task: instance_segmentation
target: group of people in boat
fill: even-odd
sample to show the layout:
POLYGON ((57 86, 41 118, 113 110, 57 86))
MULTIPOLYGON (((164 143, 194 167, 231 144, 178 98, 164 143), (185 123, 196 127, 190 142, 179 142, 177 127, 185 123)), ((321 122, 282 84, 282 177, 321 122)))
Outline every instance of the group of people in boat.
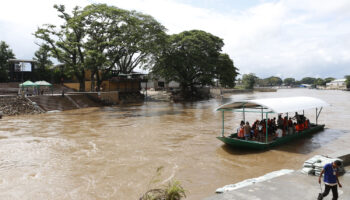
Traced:
POLYGON ((305 130, 306 129, 310 128, 310 121, 304 115, 300 115, 296 112, 294 117, 288 117, 286 116, 282 117, 282 113, 278 115, 278 119, 274 118, 272 119, 268 118, 266 123, 266 119, 260 120, 256 120, 252 125, 247 121, 241 121, 240 126, 237 131, 237 137, 240 139, 261 141, 265 140, 266 132, 266 124, 269 137, 269 138, 276 139, 281 138, 284 136, 305 130))

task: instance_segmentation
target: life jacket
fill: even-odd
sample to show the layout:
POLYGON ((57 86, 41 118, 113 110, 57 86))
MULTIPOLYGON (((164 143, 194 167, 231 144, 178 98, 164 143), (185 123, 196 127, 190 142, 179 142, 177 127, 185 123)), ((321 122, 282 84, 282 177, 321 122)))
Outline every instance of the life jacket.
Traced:
POLYGON ((244 136, 244 129, 245 128, 241 127, 240 128, 238 135, 239 138, 243 138, 244 136))
POLYGON ((296 131, 302 131, 302 129, 301 124, 297 124, 295 127, 296 131))
POLYGON ((304 125, 305 130, 306 129, 309 128, 309 124, 307 120, 305 120, 304 125))

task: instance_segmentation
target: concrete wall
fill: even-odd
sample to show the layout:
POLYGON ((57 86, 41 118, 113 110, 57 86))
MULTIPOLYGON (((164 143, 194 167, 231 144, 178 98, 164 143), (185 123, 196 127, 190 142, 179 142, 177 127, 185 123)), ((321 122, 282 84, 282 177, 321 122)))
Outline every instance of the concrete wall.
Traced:
POLYGON ((102 101, 103 103, 110 104, 119 104, 120 102, 119 96, 119 92, 117 91, 113 91, 109 92, 94 92, 84 93, 86 94, 92 98, 96 101, 102 101))
MULTIPOLYGON (((167 83, 163 80, 158 80, 160 81, 154 80, 148 80, 147 85, 147 89, 151 89, 152 88, 156 90, 161 89, 175 88, 179 88, 180 84, 179 83, 174 81, 169 81, 171 82, 167 83), (164 82, 164 87, 160 87, 158 86, 158 82, 164 82)), ((146 88, 146 83, 144 82, 141 83, 141 88, 144 89, 146 88)))
MULTIPOLYGON (((131 88, 139 88, 139 86, 137 82, 123 82, 119 83, 106 81, 103 81, 101 84, 101 90, 102 92, 113 91, 117 91, 121 90, 124 91, 131 88)), ((64 83, 65 86, 69 88, 76 90, 74 91, 79 91, 79 83, 64 83)), ((93 92, 95 91, 91 91, 91 86, 92 82, 90 81, 85 81, 85 92, 93 92)), ((96 87, 96 84, 95 85, 96 87)))

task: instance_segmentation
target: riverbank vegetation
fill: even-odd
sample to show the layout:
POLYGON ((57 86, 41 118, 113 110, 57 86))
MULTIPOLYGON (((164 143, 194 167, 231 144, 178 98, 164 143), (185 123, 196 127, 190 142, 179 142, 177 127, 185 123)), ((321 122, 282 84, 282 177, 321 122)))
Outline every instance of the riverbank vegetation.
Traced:
POLYGON ((140 200, 180 200, 184 197, 186 197, 186 192, 179 181, 175 180, 170 180, 166 185, 160 186, 159 185, 157 189, 149 189, 151 187, 155 184, 160 182, 160 178, 162 173, 162 171, 164 168, 163 166, 156 168, 156 172, 155 175, 151 178, 149 184, 148 182, 148 191, 144 194, 141 196, 140 200))
MULTIPOLYGON (((251 89, 254 87, 271 87, 280 86, 297 87, 303 84, 311 85, 309 86, 312 87, 325 87, 327 83, 329 83, 336 79, 332 77, 328 77, 324 79, 320 78, 309 77, 305 77, 299 80, 295 80, 297 79, 291 77, 283 79, 283 80, 279 77, 273 76, 266 78, 260 78, 255 75, 256 74, 251 73, 249 74, 244 74, 242 75, 242 79, 238 79, 237 82, 238 83, 237 88, 244 89, 251 89)), ((346 87, 350 89, 350 75, 343 76, 346 80, 346 87)))
POLYGON ((0 41, 0 82, 7 82, 8 80, 8 73, 9 65, 8 60, 11 59, 15 58, 15 56, 14 54, 7 43, 3 41, 0 41))
POLYGON ((92 82, 96 81, 98 90, 100 88, 102 81, 107 79, 112 70, 122 73, 127 74, 137 67, 146 68, 150 66, 153 61, 155 56, 164 43, 166 36, 164 27, 152 17, 139 12, 120 9, 116 7, 103 4, 93 4, 83 8, 75 7, 71 14, 67 12, 64 5, 56 5, 54 6, 59 13, 59 17, 65 22, 61 25, 48 24, 38 28, 34 35, 49 47, 50 54, 60 62, 64 64, 64 68, 65 73, 73 74, 80 84, 79 91, 85 91, 85 74, 88 69, 91 73, 91 78, 92 82))
POLYGON ((166 43, 165 48, 163 48, 156 59, 156 63, 152 69, 153 72, 169 81, 177 81, 180 85, 182 96, 186 99, 190 99, 198 97, 197 92, 197 87, 200 87, 214 85, 214 81, 215 77, 223 86, 233 87, 235 83, 235 78, 238 73, 232 61, 228 55, 220 52, 224 44, 222 39, 209 33, 198 30, 191 30, 169 36, 166 43))
POLYGON ((88 69, 91 73, 91 80, 93 84, 96 80, 97 88, 100 88, 102 81, 108 79, 112 70, 125 74, 129 74, 137 67, 146 69, 164 78, 168 81, 176 81, 180 84, 181 94, 185 99, 191 98, 198 92, 197 87, 214 85, 216 79, 223 86, 231 87, 235 86, 235 77, 239 72, 228 55, 221 52, 224 44, 222 39, 209 33, 199 30, 185 31, 179 34, 167 35, 165 27, 158 22, 151 16, 135 11, 128 11, 104 4, 93 4, 83 8, 75 7, 71 13, 66 12, 65 6, 59 5, 54 6, 59 13, 59 17, 65 22, 60 26, 52 24, 43 25, 35 32, 35 36, 43 41, 42 46, 48 48, 51 55, 64 65, 64 73, 67 77, 70 73, 77 79, 80 85, 79 91, 85 91, 85 74, 88 69))

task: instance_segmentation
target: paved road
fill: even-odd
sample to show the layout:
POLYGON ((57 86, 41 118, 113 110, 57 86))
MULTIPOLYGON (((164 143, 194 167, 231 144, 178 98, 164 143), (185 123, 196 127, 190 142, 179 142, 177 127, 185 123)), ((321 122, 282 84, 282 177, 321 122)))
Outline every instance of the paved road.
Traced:
MULTIPOLYGON (((308 176, 298 171, 285 175, 263 182, 258 183, 239 189, 221 194, 217 194, 203 200, 304 200, 308 200, 317 199, 318 193, 320 192, 320 188, 318 182, 318 177, 314 176, 308 176)), ((350 167, 345 168, 348 172, 343 175, 339 179, 343 186, 343 188, 339 188, 339 200, 345 200, 350 199, 350 167)), ((328 196, 324 198, 325 200, 332 199, 331 191, 328 196)), ((324 190, 324 184, 323 187, 324 190)))

